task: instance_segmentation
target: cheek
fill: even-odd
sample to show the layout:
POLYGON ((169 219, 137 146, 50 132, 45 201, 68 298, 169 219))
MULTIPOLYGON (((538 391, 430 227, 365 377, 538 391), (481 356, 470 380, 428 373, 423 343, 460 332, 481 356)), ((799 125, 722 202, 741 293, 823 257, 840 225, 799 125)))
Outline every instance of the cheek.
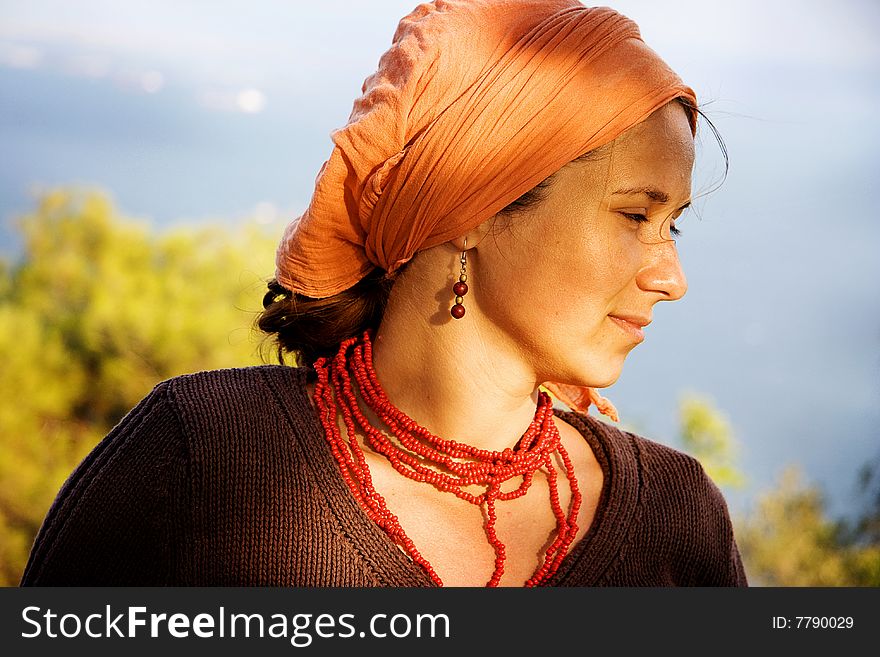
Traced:
POLYGON ((557 261, 553 267, 552 281, 555 289, 562 290, 585 303, 606 304, 610 298, 626 286, 629 280, 634 278, 638 260, 637 249, 628 243, 634 239, 628 235, 619 235, 612 231, 597 231, 591 235, 569 244, 561 250, 557 261))
POLYGON ((636 233, 633 233, 609 242, 605 255, 606 277, 610 284, 615 285, 619 288, 623 287, 635 279, 642 258, 641 251, 642 246, 636 233))

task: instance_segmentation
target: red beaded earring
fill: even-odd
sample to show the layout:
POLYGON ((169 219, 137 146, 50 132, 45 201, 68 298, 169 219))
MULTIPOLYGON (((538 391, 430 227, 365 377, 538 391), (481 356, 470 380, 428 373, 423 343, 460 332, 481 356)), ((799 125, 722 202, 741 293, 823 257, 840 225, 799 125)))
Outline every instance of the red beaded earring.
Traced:
POLYGON ((460 273, 458 282, 454 284, 452 289, 455 295, 455 303, 451 309, 451 314, 454 319, 461 319, 465 314, 465 308, 462 304, 463 298, 467 293, 468 289, 466 267, 466 237, 464 243, 464 250, 462 250, 460 257, 460 273))

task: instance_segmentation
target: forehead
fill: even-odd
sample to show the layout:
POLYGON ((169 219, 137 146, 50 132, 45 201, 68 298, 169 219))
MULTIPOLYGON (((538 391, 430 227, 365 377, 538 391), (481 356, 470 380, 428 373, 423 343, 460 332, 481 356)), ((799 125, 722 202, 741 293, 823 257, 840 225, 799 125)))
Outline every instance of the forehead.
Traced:
POLYGON ((627 182, 633 185, 648 184, 664 188, 672 195, 689 195, 693 164, 695 155, 694 142, 685 110, 678 103, 672 102, 655 111, 650 117, 619 136, 611 145, 611 161, 608 173, 610 179, 616 182, 627 182))

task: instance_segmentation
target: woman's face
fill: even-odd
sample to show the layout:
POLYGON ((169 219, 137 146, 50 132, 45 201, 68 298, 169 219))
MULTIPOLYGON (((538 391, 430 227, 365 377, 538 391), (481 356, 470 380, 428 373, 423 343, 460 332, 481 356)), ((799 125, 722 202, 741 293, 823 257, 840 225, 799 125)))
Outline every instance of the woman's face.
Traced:
POLYGON ((599 151, 599 159, 572 162, 556 173, 543 201, 525 214, 513 218, 508 227, 488 233, 469 255, 469 280, 474 294, 465 301, 476 304, 500 339, 509 340, 533 361, 538 379, 603 388, 617 381, 627 354, 644 339, 639 328, 618 318, 627 318, 639 324, 650 323, 655 302, 678 300, 688 288, 670 230, 690 199, 694 143, 684 108, 673 101, 599 151))

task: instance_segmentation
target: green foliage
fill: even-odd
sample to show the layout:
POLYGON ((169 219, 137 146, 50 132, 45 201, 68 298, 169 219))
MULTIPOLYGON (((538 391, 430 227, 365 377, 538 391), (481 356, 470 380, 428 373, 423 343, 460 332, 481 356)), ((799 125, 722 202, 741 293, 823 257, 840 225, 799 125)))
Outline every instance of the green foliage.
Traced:
POLYGON ((262 233, 253 223, 236 230, 215 227, 183 228, 156 235, 146 225, 120 217, 107 197, 99 193, 59 189, 43 195, 35 212, 19 219, 25 247, 21 259, 13 264, 0 261, 0 360, 4 364, 0 385, 0 584, 17 584, 35 533, 58 489, 74 467, 112 427, 158 382, 182 373, 260 363, 251 326, 273 266, 276 238, 262 233))
POLYGON ((789 467, 783 472, 778 486, 761 497, 756 510, 737 523, 737 539, 753 583, 769 586, 880 586, 880 542, 859 543, 853 540, 844 523, 830 520, 826 517, 824 500, 818 489, 803 483, 799 470, 795 467, 789 467))
POLYGON ((680 439, 684 450, 699 460, 710 477, 718 486, 741 487, 745 484, 745 477, 736 467, 738 445, 727 418, 718 410, 710 400, 692 394, 684 396, 679 405, 680 427, 680 439))

